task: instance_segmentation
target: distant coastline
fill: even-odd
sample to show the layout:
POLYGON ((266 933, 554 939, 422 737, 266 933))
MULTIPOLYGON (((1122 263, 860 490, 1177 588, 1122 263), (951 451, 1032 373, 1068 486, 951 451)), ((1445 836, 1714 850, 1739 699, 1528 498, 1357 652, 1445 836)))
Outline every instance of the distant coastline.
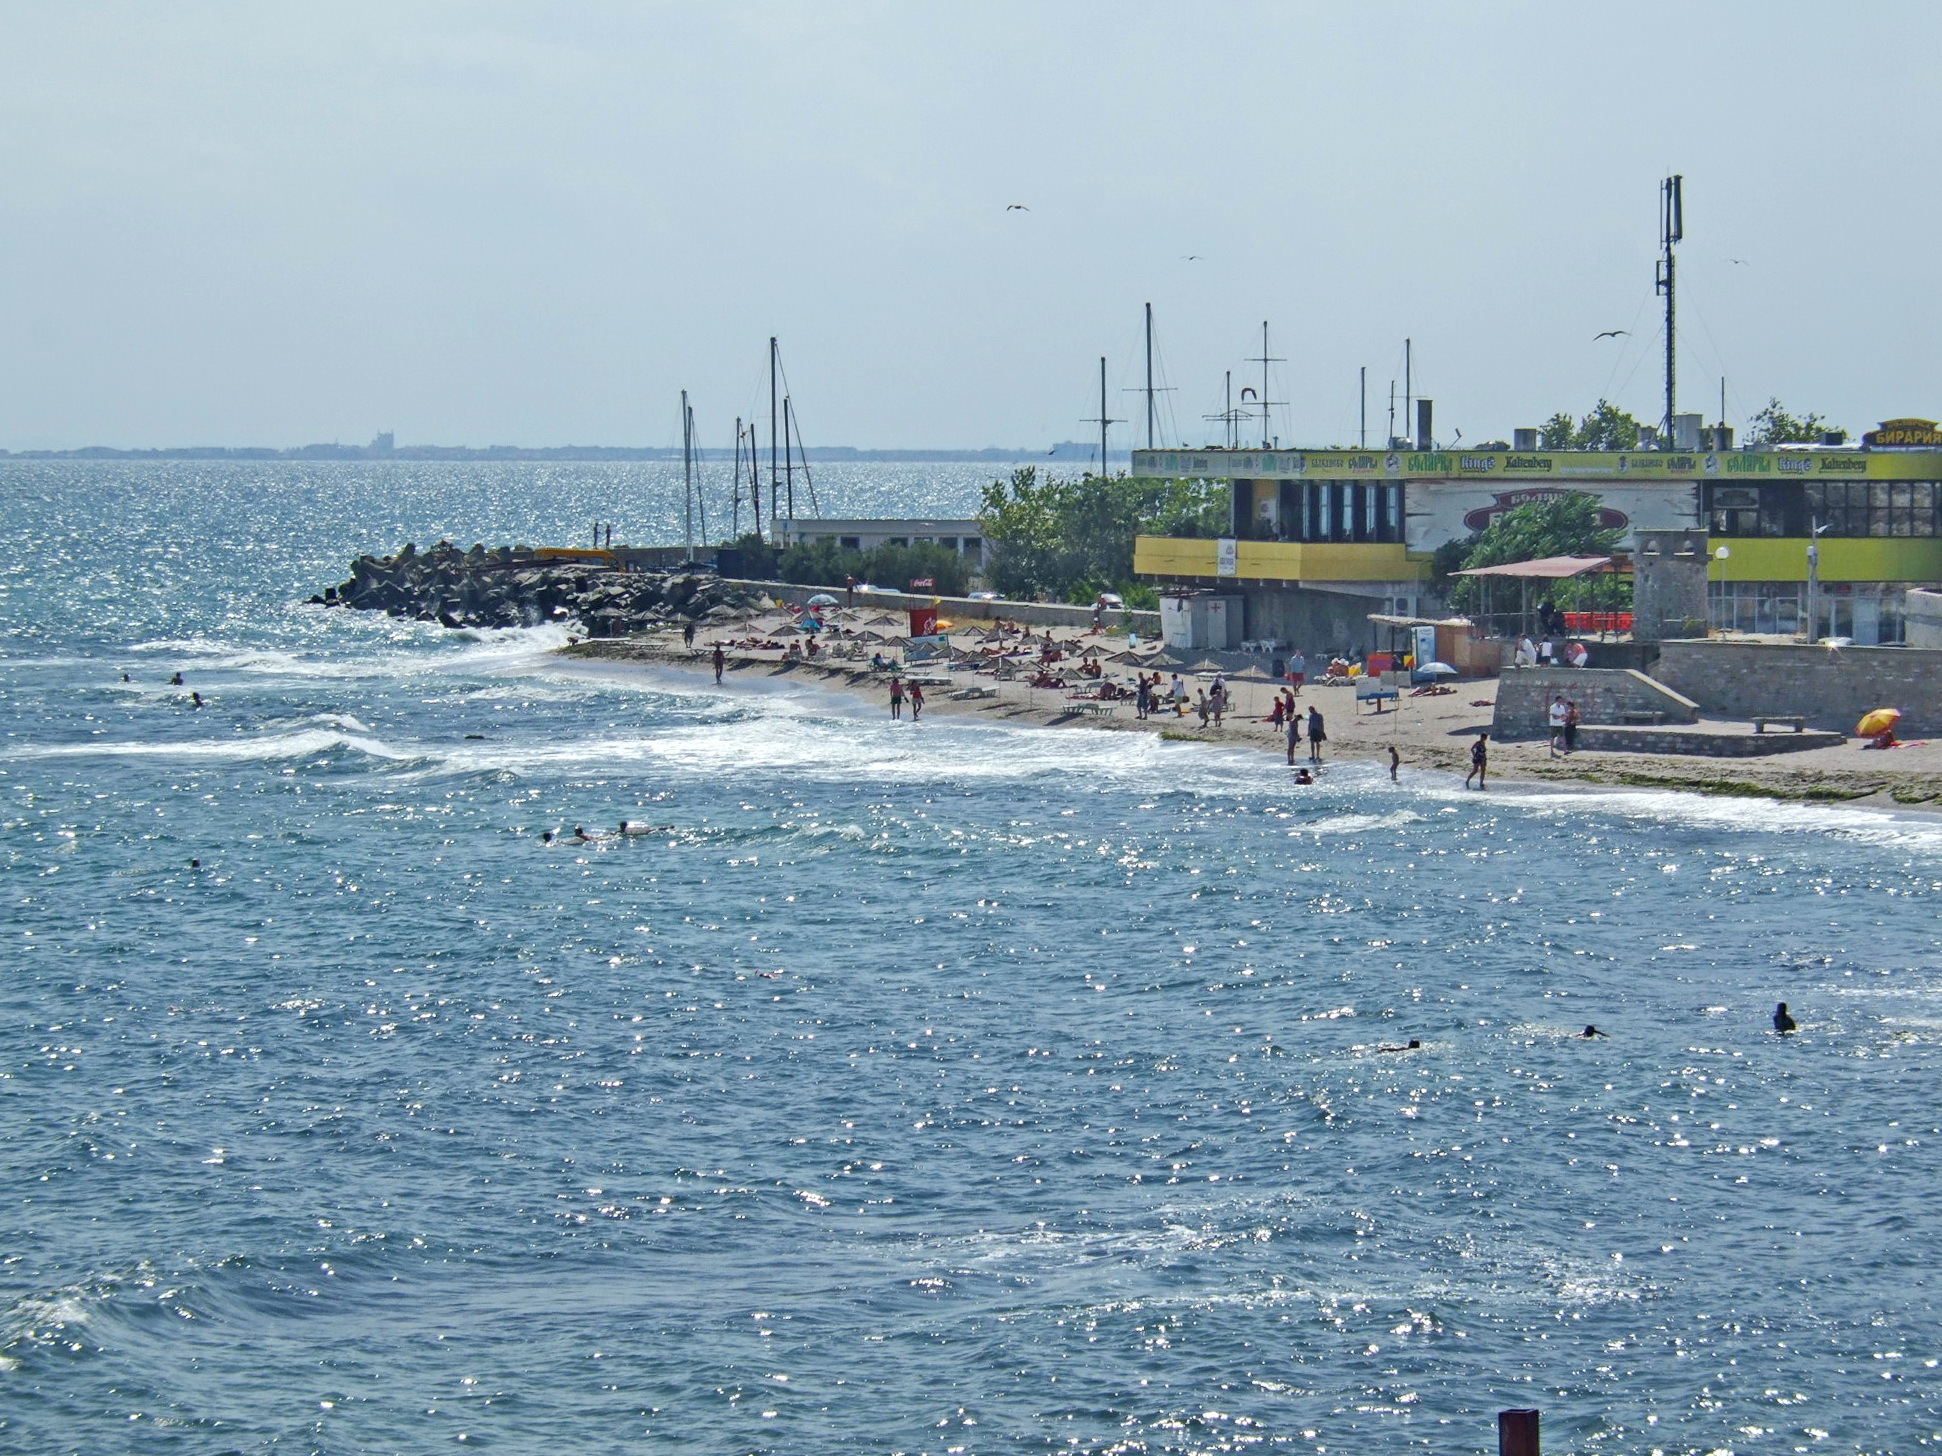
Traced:
MULTIPOLYGON (((654 462, 681 460, 679 447, 579 445, 549 446, 494 446, 393 445, 381 439, 369 445, 322 443, 285 448, 203 446, 140 448, 93 446, 61 450, 0 450, 0 460, 86 460, 369 461, 374 460, 447 461, 654 462)), ((876 449, 845 446, 799 447, 796 458, 814 463, 869 462, 1043 464, 1089 464, 1097 458, 1097 448, 1081 442, 1061 442, 1048 448, 876 449)), ((733 452, 718 448, 698 451, 703 460, 726 461, 733 452)), ((1111 450, 1108 461, 1129 461, 1129 451, 1111 450)))

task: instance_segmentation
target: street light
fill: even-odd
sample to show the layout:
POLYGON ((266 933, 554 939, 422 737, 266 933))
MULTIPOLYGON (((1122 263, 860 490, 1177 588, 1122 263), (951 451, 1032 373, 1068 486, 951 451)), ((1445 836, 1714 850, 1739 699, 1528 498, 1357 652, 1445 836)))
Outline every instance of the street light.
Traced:
POLYGON ((1819 580, 1818 575, 1820 555, 1817 538, 1829 527, 1816 522, 1811 527, 1810 540, 1807 549, 1808 577, 1808 606, 1806 640, 1811 643, 1818 638, 1818 598, 1819 580))

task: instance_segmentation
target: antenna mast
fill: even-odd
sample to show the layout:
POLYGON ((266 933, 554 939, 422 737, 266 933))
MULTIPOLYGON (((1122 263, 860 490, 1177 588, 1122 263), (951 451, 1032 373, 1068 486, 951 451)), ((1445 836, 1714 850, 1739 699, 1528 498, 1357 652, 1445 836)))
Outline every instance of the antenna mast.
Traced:
POLYGON ((1366 366, 1361 366, 1359 372, 1359 448, 1366 449, 1366 420, 1367 412, 1366 389, 1366 366))
POLYGON ((1260 400, 1263 422, 1262 449, 1273 448, 1271 434, 1271 404, 1284 402, 1271 402, 1269 395, 1269 365, 1273 362, 1286 362, 1283 358, 1271 355, 1269 349, 1269 324, 1265 319, 1262 326, 1263 344, 1263 355, 1248 361, 1261 363, 1263 381, 1260 400))
POLYGON ((1661 449, 1674 449, 1676 333, 1675 298, 1675 262, 1674 245, 1683 239, 1682 175, 1676 174, 1665 179, 1661 187, 1661 254, 1654 286, 1665 298, 1665 415, 1661 449))

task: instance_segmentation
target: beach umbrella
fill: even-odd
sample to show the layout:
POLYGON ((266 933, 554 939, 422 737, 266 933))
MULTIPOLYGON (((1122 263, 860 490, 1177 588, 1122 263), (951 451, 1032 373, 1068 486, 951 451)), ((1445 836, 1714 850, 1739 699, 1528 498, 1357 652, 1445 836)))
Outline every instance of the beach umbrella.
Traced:
POLYGON ((832 594, 820 593, 807 598, 807 605, 813 607, 824 607, 838 605, 837 600, 832 594))
POLYGON ((1273 682, 1277 680, 1264 670, 1257 666, 1249 666, 1233 674, 1233 678, 1238 681, 1263 682, 1273 682))
POLYGON ((1891 730, 1897 725, 1902 716, 1901 711, 1891 706, 1874 710, 1866 714, 1857 725, 1856 735, 1865 738, 1872 738, 1891 730))
POLYGON ((1157 667, 1176 667, 1181 665, 1181 660, 1165 652, 1161 651, 1143 659, 1145 665, 1157 667))
POLYGON ((1459 675, 1458 669, 1448 664, 1437 661, 1418 666, 1414 671, 1414 675, 1417 679, 1436 677, 1454 677, 1459 675))
POLYGON ((1197 672, 1208 672, 1223 673, 1227 671, 1224 665, 1209 658, 1204 658, 1193 666, 1192 671, 1197 672))

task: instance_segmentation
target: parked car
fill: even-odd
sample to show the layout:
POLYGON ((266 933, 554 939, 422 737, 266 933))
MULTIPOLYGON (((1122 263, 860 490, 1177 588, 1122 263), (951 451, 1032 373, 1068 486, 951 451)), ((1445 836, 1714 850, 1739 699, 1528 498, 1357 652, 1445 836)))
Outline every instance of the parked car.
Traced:
POLYGON ((1001 600, 1000 596, 997 592, 988 590, 980 590, 967 593, 967 600, 986 602, 995 602, 1001 600))

